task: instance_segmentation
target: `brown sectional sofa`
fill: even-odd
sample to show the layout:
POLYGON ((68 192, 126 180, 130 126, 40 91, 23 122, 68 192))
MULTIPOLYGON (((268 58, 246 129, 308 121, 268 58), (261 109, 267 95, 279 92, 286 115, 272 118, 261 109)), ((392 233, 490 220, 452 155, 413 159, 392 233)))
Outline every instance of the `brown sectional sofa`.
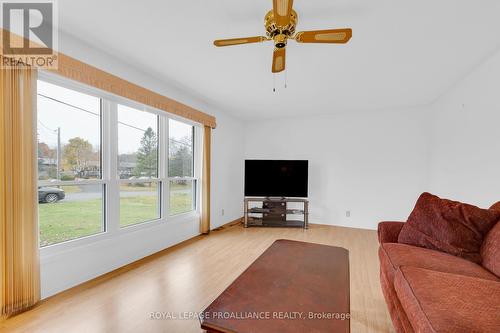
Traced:
MULTIPOLYGON (((442 252, 398 243, 398 237, 404 222, 381 222, 378 227, 380 268, 380 276, 382 288, 395 329, 399 333, 420 333, 435 332, 458 333, 500 333, 500 221, 488 233, 481 248, 482 265, 442 252)), ((500 210, 500 202, 490 208, 500 210)))

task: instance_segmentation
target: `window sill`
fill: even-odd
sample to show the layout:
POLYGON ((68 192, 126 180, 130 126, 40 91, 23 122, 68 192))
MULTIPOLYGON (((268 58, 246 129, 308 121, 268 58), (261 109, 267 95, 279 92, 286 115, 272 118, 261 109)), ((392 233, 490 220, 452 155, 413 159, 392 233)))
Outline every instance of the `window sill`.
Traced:
POLYGON ((190 211, 173 215, 169 215, 168 220, 169 221, 180 219, 187 217, 191 217, 195 216, 200 217, 200 214, 195 210, 191 210, 193 211, 190 211))
POLYGON ((133 225, 127 226, 114 231, 107 231, 97 234, 71 240, 47 246, 40 248, 40 254, 42 263, 52 261, 51 258, 62 253, 67 253, 71 252, 106 241, 115 239, 120 236, 164 225, 180 224, 193 221, 198 221, 201 215, 196 211, 190 212, 171 216, 167 219, 163 218, 133 225))

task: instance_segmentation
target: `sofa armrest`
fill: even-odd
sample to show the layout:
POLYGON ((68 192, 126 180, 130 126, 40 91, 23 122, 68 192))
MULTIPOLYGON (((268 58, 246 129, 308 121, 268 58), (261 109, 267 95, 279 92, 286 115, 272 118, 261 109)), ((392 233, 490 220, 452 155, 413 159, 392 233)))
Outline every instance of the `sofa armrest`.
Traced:
POLYGON ((397 243, 399 234, 404 224, 404 222, 399 222, 388 221, 384 222, 380 222, 378 225, 378 236, 379 242, 380 244, 385 243, 397 243))

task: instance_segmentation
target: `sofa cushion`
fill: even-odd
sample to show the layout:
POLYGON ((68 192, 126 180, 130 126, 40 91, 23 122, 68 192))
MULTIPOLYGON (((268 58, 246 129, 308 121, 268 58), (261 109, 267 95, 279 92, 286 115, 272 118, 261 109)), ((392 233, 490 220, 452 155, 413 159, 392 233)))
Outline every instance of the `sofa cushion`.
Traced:
POLYGON ((378 238, 380 244, 385 243, 397 243, 399 234, 405 222, 385 221, 378 224, 377 232, 378 238))
POLYGON ((475 332, 490 333, 499 333, 500 323, 500 282, 493 281, 434 271, 413 267, 401 267, 395 275, 395 289, 402 306, 416 332, 465 333, 475 332))
MULTIPOLYGON (((500 278, 500 221, 490 231, 486 236, 481 249, 482 265, 487 269, 492 272, 500 278)), ((498 202, 489 208, 491 209, 500 211, 500 202, 498 202)))
POLYGON ((481 266, 464 259, 441 252, 423 248, 415 247, 410 245, 394 243, 384 243, 379 249, 379 253, 381 268, 386 274, 390 283, 393 283, 394 274, 399 267, 404 266, 410 266, 428 269, 442 272, 458 274, 496 281, 500 281, 499 278, 481 266))
POLYGON ((500 201, 496 203, 491 206, 490 209, 496 210, 500 211, 500 201))
POLYGON ((441 251, 470 260, 477 263, 481 262, 480 250, 484 238, 488 232, 500 219, 500 211, 479 208, 475 206, 440 198, 429 193, 423 193, 418 200, 413 211, 402 228, 397 242, 441 251))
POLYGON ((486 236, 486 237, 481 248, 482 264, 484 267, 499 277, 500 277, 500 221, 493 228, 486 236))

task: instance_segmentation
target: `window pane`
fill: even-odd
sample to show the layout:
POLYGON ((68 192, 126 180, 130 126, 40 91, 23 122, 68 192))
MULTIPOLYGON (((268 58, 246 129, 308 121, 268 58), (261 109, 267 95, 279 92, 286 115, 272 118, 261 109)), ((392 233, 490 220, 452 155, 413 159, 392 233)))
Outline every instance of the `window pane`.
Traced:
POLYGON ((120 189, 120 224, 122 227, 154 220, 160 218, 160 207, 159 209, 160 195, 158 182, 152 182, 144 183, 125 184, 121 184, 120 189))
POLYGON ((79 185, 77 186, 69 185, 68 186, 50 187, 42 186, 38 188, 39 207, 40 245, 41 247, 100 233, 104 231, 103 206, 103 185, 79 185))
POLYGON ((195 209, 195 190, 196 184, 194 180, 170 180, 170 215, 175 215, 192 211, 195 209))
POLYGON ((148 112, 135 109, 121 105, 118 105, 118 171, 119 178, 124 179, 141 179, 154 178, 158 177, 158 161, 157 157, 158 149, 158 116, 148 112))
POLYGON ((193 147, 194 137, 194 127, 184 123, 169 119, 169 161, 168 165, 169 169, 168 171, 169 177, 193 177, 194 171, 193 147))
POLYGON ((101 154, 100 150, 101 144, 101 120, 100 99, 92 96, 61 87, 42 81, 38 81, 38 97, 37 101, 38 123, 37 129, 38 147, 38 168, 40 180, 64 180, 87 179, 101 179, 101 154))

